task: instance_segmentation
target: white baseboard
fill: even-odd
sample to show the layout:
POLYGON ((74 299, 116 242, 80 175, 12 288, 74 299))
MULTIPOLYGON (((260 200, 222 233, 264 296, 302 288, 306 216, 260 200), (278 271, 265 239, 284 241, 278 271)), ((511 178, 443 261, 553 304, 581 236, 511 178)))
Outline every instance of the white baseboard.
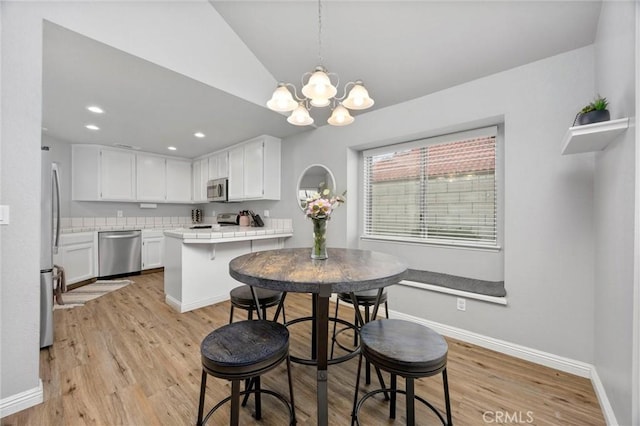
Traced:
POLYGON ((615 414, 607 396, 605 391, 604 386, 600 379, 596 369, 592 366, 591 377, 591 381, 602 410, 607 426, 618 426, 619 424, 616 419, 615 414))
POLYGON ((168 295, 165 295, 165 302, 175 310, 181 313, 188 312, 200 308, 212 305, 224 301, 229 300, 229 295, 225 294, 188 303, 184 303, 168 295))
POLYGON ((560 356, 490 337, 458 328, 438 323, 428 320, 394 311, 390 311, 390 317, 395 318, 402 319, 423 324, 443 335, 470 343, 502 353, 576 375, 587 378, 591 378, 592 365, 560 356))
POLYGON ((44 401, 43 386, 42 380, 39 380, 39 383, 37 387, 27 390, 0 400, 0 419, 28 408, 39 404, 44 401))
POLYGON ((590 364, 542 351, 486 336, 476 333, 395 311, 390 311, 390 317, 419 323, 429 327, 445 336, 453 338, 511 356, 582 377, 590 379, 599 402, 607 425, 612 426, 618 425, 615 415, 603 385, 594 366, 590 364))

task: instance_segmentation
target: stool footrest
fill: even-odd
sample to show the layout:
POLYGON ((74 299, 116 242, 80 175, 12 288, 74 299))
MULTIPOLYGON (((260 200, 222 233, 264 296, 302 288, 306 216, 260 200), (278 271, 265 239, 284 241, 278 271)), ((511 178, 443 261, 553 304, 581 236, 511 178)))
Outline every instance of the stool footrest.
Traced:
MULTIPOLYGON (((252 389, 241 391, 239 394, 240 396, 258 393, 263 394, 267 394, 275 397, 281 401, 287 408, 289 412, 290 426, 296 425, 296 421, 290 403, 280 394, 274 391, 267 389, 262 389, 258 390, 252 389)), ((206 424, 206 423, 212 414, 223 405, 231 400, 233 396, 229 396, 219 402, 207 413, 202 422, 202 424, 206 424)))
MULTIPOLYGON (((355 412, 352 413, 352 417, 355 424, 360 425, 358 417, 359 410, 365 401, 372 396, 379 393, 398 393, 406 395, 406 391, 401 389, 383 388, 368 392, 359 400, 355 408, 355 412)), ((445 419, 438 409, 426 400, 418 395, 414 395, 414 399, 419 401, 425 405, 433 411, 439 418, 443 425, 448 425, 445 419)))

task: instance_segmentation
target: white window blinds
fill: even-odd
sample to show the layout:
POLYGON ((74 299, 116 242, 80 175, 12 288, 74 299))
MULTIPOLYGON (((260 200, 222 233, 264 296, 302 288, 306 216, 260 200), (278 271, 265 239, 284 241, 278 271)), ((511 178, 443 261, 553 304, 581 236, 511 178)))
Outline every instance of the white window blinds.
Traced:
POLYGON ((491 127, 407 143, 364 152, 364 233, 366 237, 445 244, 479 246, 497 246, 496 143, 497 128, 491 127))

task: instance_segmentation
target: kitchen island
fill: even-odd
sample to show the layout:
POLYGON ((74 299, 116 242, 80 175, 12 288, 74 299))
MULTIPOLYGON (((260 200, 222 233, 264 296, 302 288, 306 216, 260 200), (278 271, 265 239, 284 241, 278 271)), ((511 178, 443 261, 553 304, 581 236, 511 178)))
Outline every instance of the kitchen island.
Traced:
POLYGON ((181 313, 207 306, 229 299, 230 290, 241 284, 229 276, 228 264, 235 257, 253 252, 283 248, 285 239, 294 235, 290 225, 283 227, 251 227, 229 226, 218 229, 177 229, 165 231, 164 282, 165 302, 181 313))

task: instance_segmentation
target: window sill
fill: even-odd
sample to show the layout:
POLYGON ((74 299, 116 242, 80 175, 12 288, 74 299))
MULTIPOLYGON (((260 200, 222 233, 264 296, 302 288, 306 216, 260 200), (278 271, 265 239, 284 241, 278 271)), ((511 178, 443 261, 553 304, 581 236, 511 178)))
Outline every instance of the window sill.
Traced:
POLYGON ((449 288, 435 285, 429 284, 406 280, 402 280, 397 284, 401 285, 440 293, 448 294, 469 299, 473 299, 505 306, 507 305, 507 297, 502 297, 490 296, 464 291, 449 288))
POLYGON ((396 237, 378 236, 360 236, 361 241, 385 242, 418 245, 434 247, 438 247, 460 249, 465 249, 497 252, 501 251, 501 246, 492 246, 476 245, 447 241, 440 242, 408 239, 396 237))

